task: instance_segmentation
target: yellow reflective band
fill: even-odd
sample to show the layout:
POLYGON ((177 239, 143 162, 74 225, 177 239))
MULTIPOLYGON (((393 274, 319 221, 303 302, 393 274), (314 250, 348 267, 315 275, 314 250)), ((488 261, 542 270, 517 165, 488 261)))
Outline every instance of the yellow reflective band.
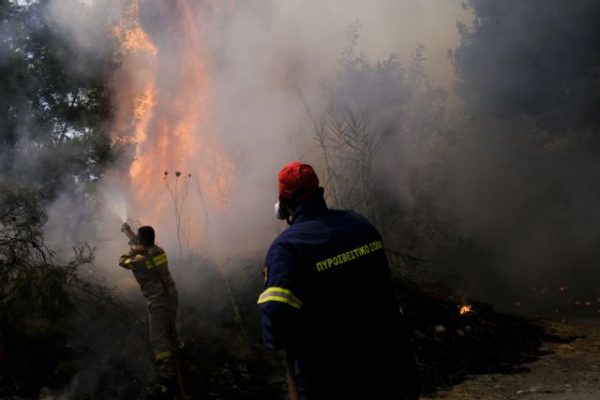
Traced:
POLYGON ((165 352, 156 353, 155 356, 155 360, 158 361, 165 358, 172 356, 172 352, 170 351, 163 351, 165 352))
POLYGON ((157 265, 161 265, 167 262, 167 258, 166 253, 164 253, 160 255, 153 258, 154 263, 157 265))
POLYGON ((383 245, 381 241, 375 241, 337 255, 318 262, 315 264, 318 272, 322 272, 327 270, 333 267, 333 266, 337 266, 367 255, 375 251, 383 249, 383 245))
POLYGON ((298 309, 302 308, 302 301, 297 298, 290 290, 284 288, 278 287, 270 287, 263 292, 259 297, 257 304, 262 304, 271 301, 275 301, 284 303, 298 309))
POLYGON ((167 259, 166 252, 155 257, 148 261, 146 261, 146 265, 147 269, 151 269, 157 266, 167 263, 167 259))

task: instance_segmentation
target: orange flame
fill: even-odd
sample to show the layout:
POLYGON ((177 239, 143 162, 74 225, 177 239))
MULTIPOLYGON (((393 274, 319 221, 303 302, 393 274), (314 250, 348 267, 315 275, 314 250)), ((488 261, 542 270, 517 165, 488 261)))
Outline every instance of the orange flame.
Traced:
MULTIPOLYGON (((220 210, 227 204, 228 190, 233 174, 233 165, 222 148, 210 122, 209 83, 196 15, 188 0, 175 0, 168 4, 168 15, 148 33, 140 23, 140 0, 133 0, 127 8, 124 20, 112 32, 120 40, 123 63, 115 78, 117 113, 115 120, 114 140, 133 145, 134 158, 129 171, 132 194, 137 205, 137 217, 147 223, 158 224, 172 224, 173 217, 178 218, 177 230, 182 218, 189 222, 186 233, 188 242, 194 242, 202 235, 198 228, 193 232, 192 226, 197 227, 208 210, 220 210), (204 208, 204 213, 181 204, 174 204, 177 216, 172 214, 173 204, 181 201, 189 192, 198 194, 204 208), (165 171, 183 171, 183 178, 169 176, 165 171), (156 45, 152 40, 153 35, 161 38, 160 45, 156 45), (172 187, 167 188, 168 178, 177 180, 172 187)), ((161 8, 161 2, 157 0, 156 5, 161 8)))
POLYGON ((123 64, 116 78, 116 102, 119 106, 116 117, 114 137, 118 140, 138 144, 144 142, 147 138, 146 130, 156 102, 156 86, 154 81, 157 67, 157 50, 145 31, 141 28, 137 19, 139 14, 139 3, 135 1, 130 4, 125 13, 125 18, 122 23, 113 29, 113 35, 121 41, 120 51, 123 57, 123 64), (133 129, 133 137, 129 134, 133 129))
POLYGON ((472 311, 472 306, 468 304, 467 304, 460 306, 459 311, 461 316, 462 315, 466 315, 471 313, 472 311))

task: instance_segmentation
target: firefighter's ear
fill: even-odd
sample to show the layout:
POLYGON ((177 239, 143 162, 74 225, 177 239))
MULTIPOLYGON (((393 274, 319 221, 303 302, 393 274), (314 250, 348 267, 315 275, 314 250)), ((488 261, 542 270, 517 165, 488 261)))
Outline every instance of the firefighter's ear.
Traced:
POLYGON ((275 203, 274 207, 274 211, 277 218, 277 219, 282 220, 286 220, 289 216, 286 210, 282 205, 280 201, 279 201, 275 203))

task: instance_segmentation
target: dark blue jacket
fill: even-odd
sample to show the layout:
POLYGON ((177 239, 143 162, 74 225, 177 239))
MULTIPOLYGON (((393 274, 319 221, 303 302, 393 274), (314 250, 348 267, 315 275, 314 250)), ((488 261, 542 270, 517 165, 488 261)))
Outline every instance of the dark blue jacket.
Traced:
POLYGON ((414 372, 412 356, 403 350, 407 346, 399 331, 399 313, 394 294, 390 272, 380 235, 367 220, 355 212, 328 209, 320 193, 300 205, 294 214, 291 226, 276 238, 268 251, 265 288, 258 301, 262 314, 263 340, 270 350, 285 349, 293 362, 295 379, 302 399, 394 399, 405 398, 406 377, 414 372))

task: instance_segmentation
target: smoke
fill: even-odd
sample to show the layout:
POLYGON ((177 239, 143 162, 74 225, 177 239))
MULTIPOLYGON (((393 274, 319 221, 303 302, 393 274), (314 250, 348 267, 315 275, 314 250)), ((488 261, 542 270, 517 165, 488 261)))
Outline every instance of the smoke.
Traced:
POLYGON ((285 226, 274 218, 272 207, 277 195, 277 170, 295 158, 314 164, 324 183, 329 179, 314 124, 344 117, 344 112, 365 113, 369 121, 367 132, 377 145, 367 179, 354 176, 355 160, 344 159, 345 147, 328 142, 328 151, 338 156, 349 194, 365 183, 372 192, 369 207, 389 246, 432 261, 428 266, 440 277, 458 276, 457 285, 465 293, 496 302, 515 299, 532 285, 574 285, 583 292, 596 287, 596 261, 600 255, 594 241, 599 235, 600 170, 597 108, 598 81, 598 7, 593 1, 561 2, 472 0, 465 10, 458 1, 386 0, 373 4, 356 0, 335 2, 258 0, 231 2, 180 0, 167 3, 159 0, 132 1, 50 0, 43 16, 60 31, 60 42, 78 51, 67 69, 84 75, 99 72, 94 60, 116 56, 122 63, 112 77, 112 113, 103 114, 118 157, 85 171, 69 170, 70 161, 87 159, 89 146, 81 143, 52 152, 40 148, 25 127, 3 141, 18 142, 18 155, 10 173, 21 172, 31 184, 58 180, 46 230, 48 242, 62 260, 69 260, 72 246, 87 242, 96 247, 96 268, 86 271, 140 300, 139 288, 130 273, 117 267, 117 257, 128 249, 120 228, 123 220, 156 227, 158 243, 168 252, 170 265, 179 288, 188 331, 206 327, 236 305, 233 298, 222 300, 229 285, 245 286, 254 272, 238 267, 243 264, 258 268, 270 242, 285 226), (456 28, 456 22, 473 19, 474 23, 456 28))
POLYGON ((384 143, 375 163, 379 184, 403 214, 392 245, 411 249, 434 261, 434 272, 456 274, 464 291, 491 301, 513 300, 533 285, 568 286, 572 292, 593 292, 595 283, 580 276, 593 276, 598 253, 592 241, 598 236, 596 205, 598 201, 597 122, 598 48, 596 16, 600 8, 593 2, 561 3, 471 1, 467 10, 447 2, 444 9, 434 10, 431 3, 396 2, 365 10, 359 3, 350 3, 342 10, 337 5, 250 3, 234 5, 228 13, 206 16, 203 25, 213 64, 214 116, 223 142, 236 162, 237 179, 231 193, 255 193, 254 197, 232 194, 234 212, 218 223, 225 255, 233 251, 227 243, 245 243, 250 248, 260 248, 273 236, 266 234, 263 242, 247 237, 239 222, 252 221, 253 233, 268 221, 274 188, 274 173, 282 163, 294 157, 309 160, 324 169, 302 101, 319 115, 329 103, 370 108, 374 122, 373 131, 384 143), (346 31, 359 18, 360 24, 356 57, 363 59, 353 72, 340 65, 347 42, 346 31), (447 113, 443 106, 456 98, 445 98, 436 85, 445 86, 454 76, 443 55, 449 48, 457 77, 457 93, 464 105, 447 113), (419 74, 412 73, 409 51, 424 42, 423 71, 432 80, 419 84, 419 74), (399 53, 398 68, 368 60, 388 59, 389 53, 399 53), (473 25, 460 25, 460 44, 456 43, 456 21, 472 19, 471 11, 476 19, 473 25))
MULTIPOLYGON (((174 138, 166 157, 158 159, 141 185, 131 178, 127 159, 104 177, 98 191, 93 223, 62 225, 78 239, 97 244, 102 259, 112 260, 119 251, 118 229, 125 197, 130 219, 157 227, 158 239, 171 255, 189 251, 202 254, 219 262, 247 255, 260 259, 272 238, 285 227, 272 217, 272 204, 276 199, 276 171, 289 160, 302 159, 315 165, 324 178, 326 173, 312 123, 326 116, 328 106, 370 111, 372 136, 381 146, 372 165, 379 208, 390 214, 380 218, 392 245, 434 261, 434 273, 457 274, 466 291, 491 300, 531 283, 563 284, 571 273, 588 274, 597 255, 591 241, 598 234, 593 204, 597 204, 596 119, 597 58, 595 14, 599 8, 592 2, 538 4, 534 1, 508 2, 471 1, 465 10, 458 2, 386 1, 373 8, 357 1, 340 3, 255 1, 222 3, 180 0, 172 9, 152 0, 140 2, 139 23, 156 48, 156 59, 150 52, 125 55, 121 71, 114 77, 117 104, 148 89, 156 90, 154 117, 130 122, 135 108, 120 107, 116 115, 119 137, 132 138, 140 128, 151 138, 130 157, 141 160, 161 138, 161 126, 168 126, 174 138), (178 129, 189 122, 192 142, 181 139, 178 129), (186 78, 191 64, 204 78, 186 78), (155 77, 154 89, 144 86, 147 73, 155 77), (173 109, 172 102, 195 105, 191 108, 173 109), (99 244, 98 237, 113 238, 110 245, 99 244), (149 193, 141 203, 136 191, 149 193), (450 82, 457 78, 456 96, 450 82), (167 188, 162 171, 169 171, 167 188), (177 182, 173 172, 183 172, 177 182), (185 152, 192 145, 194 157, 185 152)), ((49 12, 64 28, 65 35, 83 48, 101 29, 94 18, 72 18, 68 1, 53 0, 49 12)), ((124 20, 126 7, 116 6, 97 20, 124 20)), ((56 203, 56 209, 75 211, 64 198, 56 203)), ((115 271, 111 260, 105 270, 115 271)), ((57 234, 62 243, 68 235, 57 234)))
POLYGON ((54 15, 59 13, 50 3, 26 2, 4 2, 2 12, 8 12, 2 22, 2 88, 3 96, 0 121, 0 157, 2 165, 1 179, 16 184, 40 189, 46 199, 52 199, 58 192, 98 177, 106 160, 102 159, 105 149, 111 145, 101 133, 109 113, 107 103, 108 94, 102 85, 103 79, 113 63, 106 35, 101 34, 102 27, 110 23, 104 16, 99 17, 98 10, 89 9, 78 2, 70 2, 69 11, 78 15, 88 23, 87 35, 73 36, 54 15))
MULTIPOLYGON (((537 7, 535 2, 496 4, 483 1, 470 2, 471 10, 463 10, 459 4, 408 1, 383 3, 373 8, 358 2, 333 3, 307 2, 243 2, 220 5, 209 2, 181 2, 174 12, 152 1, 141 2, 141 24, 158 50, 157 88, 159 95, 157 116, 170 100, 202 98, 203 126, 194 126, 192 134, 202 144, 210 136, 234 170, 226 183, 227 194, 220 209, 205 204, 222 167, 220 158, 178 164, 177 153, 170 153, 169 165, 158 165, 155 171, 181 171, 202 179, 179 184, 180 199, 187 190, 187 199, 179 204, 181 229, 200 229, 200 238, 183 246, 219 260, 246 254, 260 254, 283 227, 271 215, 276 195, 276 172, 285 162, 299 158, 323 168, 307 107, 318 118, 330 103, 373 110, 373 133, 387 145, 379 152, 375 165, 381 189, 401 211, 400 235, 392 235, 397 246, 411 249, 436 260, 440 272, 457 272, 465 281, 481 283, 480 295, 499 291, 485 279, 486 273, 500 278, 509 287, 532 281, 561 282, 575 269, 580 274, 589 272, 597 255, 590 240, 597 235, 593 206, 598 200, 594 136, 586 132, 598 127, 589 108, 595 103, 592 89, 596 83, 594 24, 586 25, 597 8, 588 2, 537 7), (177 66, 186 62, 186 39, 176 27, 185 11, 194 23, 206 77, 200 93, 183 93, 177 66), (443 106, 450 101, 436 85, 448 87, 453 75, 446 51, 453 48, 452 59, 459 78, 458 92, 466 107, 448 115, 443 106), (352 73, 341 64, 348 44, 347 29, 359 20, 354 58, 360 61, 352 73), (426 45, 421 60, 427 81, 419 83, 419 73, 411 73, 411 54, 420 42, 426 45), (471 11, 477 18, 475 26, 461 28, 462 43, 458 43, 456 20, 465 20, 471 11), (456 255, 466 252, 486 255, 466 262, 456 255), (386 59, 395 52, 400 56, 380 65, 369 60, 386 59)), ((148 201, 166 204, 159 217, 142 220, 144 205, 132 201, 126 168, 104 180, 100 188, 105 206, 97 211, 96 225, 105 226, 112 220, 108 236, 117 235, 121 217, 114 216, 114 204, 123 202, 111 192, 128 198, 133 219, 156 225, 159 238, 170 253, 177 253, 177 204, 158 174, 150 183, 158 188, 148 201)), ((89 20, 72 18, 62 10, 68 2, 55 0, 50 9, 76 43, 85 43, 95 35, 89 20)), ((177 114, 147 121, 150 133, 162 118, 181 118, 177 114)), ((98 233, 75 236, 97 244, 98 233)), ((113 254, 114 248, 99 246, 99 253, 113 254)), ((140 71, 147 59, 130 65, 140 71)), ((199 158, 207 155, 199 148, 199 158)))
MULTIPOLYGON (((314 139, 314 120, 324 117, 330 104, 373 107, 373 133, 388 142, 376 160, 377 181, 390 193, 389 202, 411 214, 421 198, 411 187, 411 173, 422 167, 432 151, 416 151, 443 136, 442 92, 423 83, 412 83, 418 76, 408 71, 410 55, 420 42, 425 45, 423 65, 436 84, 447 85, 454 75, 445 51, 459 41, 454 22, 465 14, 459 3, 416 0, 378 2, 378 6, 358 1, 329 2, 307 1, 243 1, 227 3, 187 0, 103 1, 50 0, 41 17, 55 29, 57 49, 69 48, 75 56, 66 60, 64 73, 105 78, 103 60, 120 59, 120 68, 111 75, 111 110, 90 110, 89 117, 104 118, 118 158, 89 163, 90 169, 76 170, 91 155, 89 142, 78 141, 57 151, 43 151, 25 135, 19 140, 22 150, 17 171, 27 170, 37 185, 56 179, 45 233, 50 247, 56 250, 59 261, 68 261, 73 247, 86 242, 96 247, 95 266, 81 272, 141 303, 141 294, 130 272, 117 267, 118 256, 127 250, 127 239, 119 232, 124 216, 135 225, 152 224, 157 232, 157 241, 169 254, 169 264, 180 293, 182 333, 211 344, 223 338, 222 320, 230 319, 231 309, 241 308, 243 317, 253 320, 255 289, 258 285, 258 270, 270 241, 286 227, 274 218, 272 205, 277 197, 277 171, 290 160, 301 159, 315 165, 324 181, 326 176, 321 153, 314 139), (349 67, 342 63, 348 47, 348 27, 361 25, 354 55, 360 62, 349 67), (231 288, 245 288, 243 300, 237 305, 231 288), (429 131, 426 140, 420 140, 421 129, 429 131), (379 90, 385 90, 385 99, 378 99, 379 90)), ((74 332, 83 332, 81 342, 93 350, 67 393, 92 390, 108 367, 106 347, 119 360, 120 330, 104 326, 109 317, 82 316, 74 320, 74 332)), ((70 88, 60 107, 70 121, 70 106, 78 96, 78 87, 70 88)), ((59 138, 73 132, 64 128, 58 131, 59 138)), ((137 325, 131 332, 144 331, 137 325)))
POLYGON ((596 2, 498 2, 476 0, 468 2, 476 17, 473 25, 461 27, 461 44, 451 55, 459 78, 457 88, 465 103, 466 118, 456 126, 458 142, 447 153, 447 171, 452 180, 444 200, 453 205, 461 234, 470 239, 471 251, 486 253, 485 258, 462 263, 462 276, 472 274, 470 286, 485 297, 516 297, 531 286, 568 287, 571 296, 590 295, 597 289, 595 265, 599 255, 593 239, 600 234, 595 204, 599 202, 598 135, 597 103, 598 35, 597 19, 600 8, 596 2))
POLYGON ((123 10, 123 3, 117 0, 105 0, 101 4, 92 0, 88 1, 70 0, 50 0, 44 10, 46 21, 57 27, 62 35, 72 44, 77 47, 83 59, 90 57, 91 53, 102 53, 109 58, 112 49, 111 38, 106 34, 112 24, 116 23, 121 18, 123 10))
POLYGON ((468 1, 477 18, 472 26, 463 26, 461 45, 453 54, 453 60, 460 78, 459 91, 474 113, 489 113, 502 117, 525 115, 538 116, 546 128, 567 130, 572 129, 597 129, 599 121, 594 105, 598 100, 598 38, 600 31, 596 23, 599 11, 597 2, 584 0, 573 3, 528 1, 499 3, 485 0, 468 1))
MULTIPOLYGON (((142 127, 150 138, 133 157, 142 161, 150 148, 163 140, 163 125, 171 132, 166 156, 147 162, 152 166, 143 182, 127 182, 127 165, 104 178, 99 190, 115 186, 129 201, 130 219, 156 226, 159 242, 173 254, 181 247, 224 261, 230 257, 264 252, 270 241, 284 227, 272 217, 272 204, 276 199, 276 173, 284 163, 299 158, 320 166, 321 160, 313 139, 312 122, 307 113, 307 107, 318 115, 329 101, 332 82, 339 70, 349 26, 360 20, 361 50, 375 58, 397 52, 407 57, 419 42, 426 44, 432 75, 447 85, 452 75, 446 52, 450 42, 457 40, 455 18, 465 14, 460 6, 417 1, 385 2, 379 7, 370 7, 358 1, 324 5, 319 2, 239 2, 222 5, 210 2, 180 1, 173 7, 166 7, 159 2, 142 1, 139 10, 139 23, 158 51, 154 62, 150 52, 125 54, 122 67, 115 78, 116 122, 113 126, 113 136, 132 138, 142 127), (131 122, 135 104, 126 107, 123 99, 134 100, 135 94, 146 93, 145 78, 148 74, 152 76, 157 97, 151 119, 131 122), (189 66, 195 63, 205 76, 202 83, 195 84, 189 66), (184 141, 177 131, 190 120, 192 142, 184 141), (216 207, 213 192, 225 182, 226 195, 216 201, 221 207, 216 207), (172 102, 196 105, 176 111, 172 102), (187 156, 183 147, 195 146, 195 157, 187 156), (166 187, 162 171, 169 171, 170 189, 166 187), (176 191, 174 171, 182 171, 176 191), (426 25, 416 22, 426 16, 432 17, 426 25), (227 176, 228 167, 227 162, 232 164, 232 174, 227 176), (139 191, 145 192, 143 203, 139 199, 139 191), (193 31, 186 27, 193 23, 193 31)), ((54 0, 49 13, 64 26, 64 33, 77 44, 88 42, 100 24, 83 18, 70 18, 70 1, 54 0)), ((97 20, 127 19, 126 2, 97 20)), ((96 211, 105 221, 114 220, 108 205, 96 211)), ((75 236, 92 240, 99 235, 80 231, 75 236)), ((86 2, 90 9, 98 8, 99 2, 86 2)))
MULTIPOLYGON (((463 12, 459 4, 444 3, 438 10, 433 2, 384 2, 373 8, 361 2, 330 3, 314 2, 270 2, 238 2, 224 13, 204 14, 201 18, 212 65, 210 75, 214 91, 210 97, 214 102, 214 119, 224 144, 236 163, 236 179, 232 185, 231 211, 215 224, 216 248, 221 254, 265 248, 282 226, 273 220, 271 205, 276 199, 276 174, 283 164, 294 159, 301 159, 316 165, 324 177, 325 173, 320 152, 317 148, 311 119, 306 110, 307 105, 315 118, 319 118, 333 97, 337 97, 334 80, 340 71, 349 26, 360 24, 360 50, 374 59, 385 58, 396 52, 406 59, 420 41, 432 49, 426 53, 435 63, 431 73, 444 83, 450 82, 451 68, 446 57, 446 43, 456 38, 455 17, 463 12), (417 21, 426 15, 431 18, 425 26, 417 21), (446 20, 444 14, 453 16, 446 20)), ((397 82, 379 80, 383 83, 398 87, 397 82)), ((356 93, 346 93, 341 96, 348 99, 356 93)), ((355 99, 368 101, 364 93, 355 99)))
POLYGON ((530 119, 519 118, 501 121, 490 119, 471 121, 462 127, 455 146, 450 149, 444 164, 447 174, 453 178, 442 200, 451 206, 457 229, 462 238, 456 249, 449 251, 445 264, 463 280, 464 285, 471 293, 493 301, 513 301, 521 296, 532 296, 531 287, 569 287, 572 296, 589 295, 596 289, 596 284, 585 277, 596 276, 595 261, 599 255, 593 239, 599 233, 596 223, 598 216, 594 206, 598 200, 598 161, 594 154, 598 147, 597 138, 586 134, 573 135, 548 144, 548 137, 540 136, 539 125, 530 119))

